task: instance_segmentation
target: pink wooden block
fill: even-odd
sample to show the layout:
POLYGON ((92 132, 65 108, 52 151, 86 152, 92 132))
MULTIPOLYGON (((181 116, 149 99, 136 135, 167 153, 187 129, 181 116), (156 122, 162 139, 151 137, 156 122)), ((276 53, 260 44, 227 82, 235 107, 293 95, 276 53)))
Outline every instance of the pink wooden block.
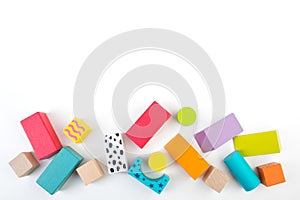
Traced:
POLYGON ((62 146, 49 120, 46 114, 41 112, 38 112, 34 114, 21 121, 21 124, 31 144, 38 159, 41 160, 49 157, 58 152, 62 147, 62 146))
POLYGON ((141 148, 143 148, 146 144, 162 126, 170 117, 172 115, 167 111, 155 101, 148 107, 148 108, 135 123, 131 127, 126 133, 126 136, 129 138, 141 148))

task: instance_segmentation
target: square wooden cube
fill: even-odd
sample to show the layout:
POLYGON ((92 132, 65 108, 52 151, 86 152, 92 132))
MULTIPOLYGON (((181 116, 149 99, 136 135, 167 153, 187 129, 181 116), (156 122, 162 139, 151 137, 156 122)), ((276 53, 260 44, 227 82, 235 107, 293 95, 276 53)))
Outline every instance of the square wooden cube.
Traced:
POLYGON ((87 185, 97 180, 103 176, 104 174, 104 173, 100 165, 96 159, 93 159, 84 164, 78 168, 76 170, 80 177, 84 183, 86 185, 87 185))
POLYGON ((271 186, 285 182, 285 179, 283 171, 280 163, 277 163, 273 162, 271 163, 265 164, 257 167, 258 172, 262 183, 266 186, 271 186))
POLYGON ((221 192, 227 183, 230 179, 226 174, 213 166, 210 166, 210 167, 205 174, 202 179, 205 184, 206 184, 213 189, 219 193, 221 192))
POLYGON ((20 177, 26 176, 33 172, 40 164, 39 163, 35 157, 32 152, 23 152, 19 154, 19 155, 9 162, 9 164, 19 178, 20 177))

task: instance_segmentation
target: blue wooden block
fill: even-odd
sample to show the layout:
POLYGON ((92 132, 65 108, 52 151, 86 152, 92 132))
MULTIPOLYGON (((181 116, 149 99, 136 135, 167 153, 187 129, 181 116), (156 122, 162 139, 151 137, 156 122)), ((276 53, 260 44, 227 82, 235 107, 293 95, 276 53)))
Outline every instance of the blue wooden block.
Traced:
POLYGON ((134 162, 130 169, 129 168, 128 174, 130 175, 149 188, 159 194, 162 192, 168 183, 170 179, 169 176, 165 175, 165 174, 159 178, 155 179, 151 179, 144 175, 144 174, 142 171, 141 166, 143 161, 141 158, 137 158, 134 162))
POLYGON ((230 154, 224 159, 224 162, 234 176, 246 191, 250 191, 254 189, 260 184, 260 180, 258 177, 246 161, 242 156, 239 151, 235 151, 230 154))
POLYGON ((83 157, 70 147, 63 147, 56 156, 40 176, 36 182, 44 189, 49 193, 52 195, 53 194, 60 189, 67 180, 71 175, 72 173, 81 162, 83 159, 83 157))

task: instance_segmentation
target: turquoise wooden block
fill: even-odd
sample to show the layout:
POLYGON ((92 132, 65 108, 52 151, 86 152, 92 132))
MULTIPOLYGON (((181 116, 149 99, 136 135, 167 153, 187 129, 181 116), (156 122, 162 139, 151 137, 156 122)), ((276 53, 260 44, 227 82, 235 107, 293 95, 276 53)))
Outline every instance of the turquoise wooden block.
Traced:
POLYGON ((70 147, 63 147, 56 156, 40 176, 36 182, 44 189, 49 193, 52 195, 53 194, 60 189, 71 175, 72 173, 81 162, 83 159, 83 157, 70 147))
POLYGON ((155 179, 147 178, 149 177, 145 176, 143 172, 142 173, 141 165, 143 161, 141 158, 137 158, 134 162, 130 169, 129 168, 128 174, 130 175, 149 188, 159 194, 162 192, 168 183, 170 179, 169 176, 165 175, 165 174, 159 178, 155 179))
POLYGON ((261 181, 240 153, 239 151, 235 151, 230 154, 224 159, 224 162, 234 176, 246 191, 250 191, 254 189, 259 185, 261 181))

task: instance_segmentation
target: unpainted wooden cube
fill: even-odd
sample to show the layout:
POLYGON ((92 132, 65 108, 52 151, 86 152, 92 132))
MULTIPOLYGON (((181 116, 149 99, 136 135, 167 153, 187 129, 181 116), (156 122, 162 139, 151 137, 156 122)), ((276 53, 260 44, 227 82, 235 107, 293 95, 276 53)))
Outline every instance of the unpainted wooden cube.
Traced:
POLYGON ((9 164, 19 178, 20 177, 26 176, 33 172, 40 164, 39 163, 35 157, 32 152, 23 152, 19 154, 19 155, 9 162, 9 164))
POLYGON ((104 174, 104 173, 100 165, 96 159, 93 159, 84 164, 76 169, 77 172, 84 183, 86 185, 87 185, 97 180, 103 176, 104 174))
POLYGON ((273 162, 271 163, 265 164, 257 167, 258 172, 262 183, 266 186, 271 186, 285 182, 285 179, 283 171, 280 163, 277 163, 273 162))
POLYGON ((213 166, 210 166, 210 167, 205 174, 202 179, 205 184, 206 184, 213 189, 219 193, 221 192, 227 183, 230 179, 226 174, 213 166))

